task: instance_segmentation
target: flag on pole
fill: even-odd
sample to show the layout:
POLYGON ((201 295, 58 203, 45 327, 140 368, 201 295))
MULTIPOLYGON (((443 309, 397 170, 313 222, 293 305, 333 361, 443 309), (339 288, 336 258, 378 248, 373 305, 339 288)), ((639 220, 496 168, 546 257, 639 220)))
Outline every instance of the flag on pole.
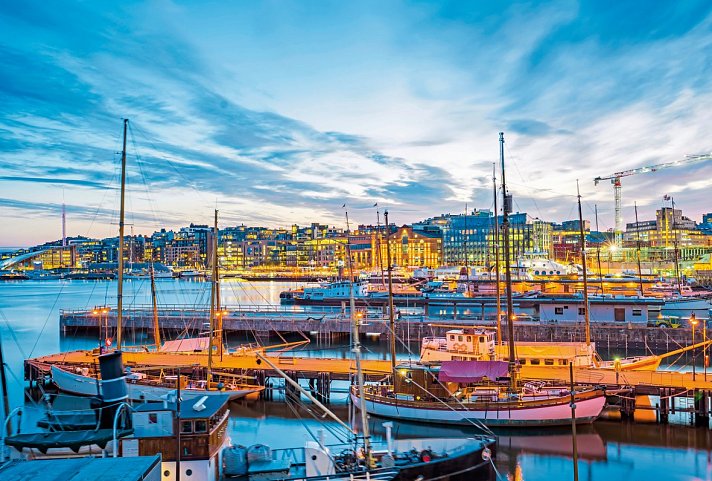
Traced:
POLYGON ((342 208, 345 208, 346 206, 346 204, 344 204, 343 203, 342 208))
POLYGON ((377 207, 378 205, 378 203, 374 203, 373 207, 377 207))
POLYGON ((668 201, 672 199, 671 198, 669 195, 664 195, 663 198, 664 201, 668 201))

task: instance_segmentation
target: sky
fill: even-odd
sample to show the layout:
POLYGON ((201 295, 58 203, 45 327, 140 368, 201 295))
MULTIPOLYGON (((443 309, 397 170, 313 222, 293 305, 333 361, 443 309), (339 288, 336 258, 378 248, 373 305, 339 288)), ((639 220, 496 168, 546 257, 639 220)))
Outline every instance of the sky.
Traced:
MULTIPOLYGON (((62 204, 66 206, 67 234, 104 237, 117 235, 122 118, 128 118, 127 232, 146 235, 158 229, 212 223, 214 208, 220 210, 220 225, 286 226, 319 222, 345 227, 345 209, 353 223, 375 223, 387 208, 392 222, 403 224, 444 213, 493 208, 492 168, 499 163, 499 131, 505 134, 506 181, 516 210, 550 222, 576 218, 576 183, 579 179, 585 217, 592 220, 597 206, 601 231, 614 225, 613 190, 609 180, 594 185, 593 178, 628 169, 686 159, 686 155, 712 152, 712 4, 708 1, 599 1, 515 2, 362 0, 353 2, 319 0, 237 1, 158 1, 106 2, 0 2, 0 246, 26 246, 60 238, 62 204)), ((700 222, 702 213, 711 212, 712 160, 622 178, 624 222, 632 222, 634 201, 641 219, 652 219, 669 194, 686 215, 700 222)))

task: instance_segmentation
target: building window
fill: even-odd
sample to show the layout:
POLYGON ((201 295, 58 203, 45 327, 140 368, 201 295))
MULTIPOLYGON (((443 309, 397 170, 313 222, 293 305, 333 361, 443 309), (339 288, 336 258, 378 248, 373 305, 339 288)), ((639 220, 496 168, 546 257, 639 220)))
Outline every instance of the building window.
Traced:
POLYGON ((204 420, 196 420, 194 423, 194 431, 197 433, 203 433, 207 432, 207 422, 204 420))
POLYGON ((633 309, 633 315, 636 316, 642 316, 643 314, 643 310, 641 309, 633 309))
POLYGON ((563 307, 555 307, 555 315, 563 315, 564 311, 563 307))
POLYGON ((585 308, 580 308, 582 307, 578 308, 578 314, 581 316, 585 316, 585 308))
POLYGON ((625 312, 625 308, 614 308, 614 318, 616 322, 625 322, 626 320, 625 312))
POLYGON ((181 424, 181 433, 184 434, 189 434, 193 432, 192 426, 192 422, 190 421, 182 421, 181 424))

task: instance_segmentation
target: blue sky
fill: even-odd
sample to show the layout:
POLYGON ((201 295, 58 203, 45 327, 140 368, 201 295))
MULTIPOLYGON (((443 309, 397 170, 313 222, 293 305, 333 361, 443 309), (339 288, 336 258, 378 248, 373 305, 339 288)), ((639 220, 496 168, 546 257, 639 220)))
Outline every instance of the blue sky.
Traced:
MULTIPOLYGON (((576 178, 580 179, 586 218, 597 203, 601 228, 613 226, 613 191, 607 182, 595 187, 591 179, 620 170, 681 159, 687 154, 712 152, 712 5, 708 1, 660 2, 562 2, 282 1, 193 1, 105 2, 2 2, 0 12, 0 245, 27 245, 61 236, 60 207, 66 202, 69 235, 109 236, 115 234, 121 118, 130 117, 128 217, 136 233, 211 221, 215 205, 221 210, 221 225, 252 224, 279 226, 317 221, 343 226, 343 203, 355 222, 375 223, 374 203, 389 208, 393 222, 404 223, 470 206, 488 208, 492 206, 491 165, 498 160, 498 131, 505 131, 507 178, 517 209, 549 221, 575 218, 576 178)), ((652 218, 664 194, 671 194, 687 214, 699 221, 702 213, 711 211, 712 163, 707 161, 623 179, 624 220, 631 221, 634 200, 642 218, 652 218)))

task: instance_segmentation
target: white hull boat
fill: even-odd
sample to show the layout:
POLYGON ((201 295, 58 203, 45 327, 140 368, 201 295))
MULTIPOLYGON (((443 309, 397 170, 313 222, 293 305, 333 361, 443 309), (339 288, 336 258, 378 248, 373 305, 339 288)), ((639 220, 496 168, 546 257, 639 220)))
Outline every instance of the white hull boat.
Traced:
MULTIPOLYGON (((52 382, 63 392, 84 396, 97 396, 100 382, 95 378, 78 373, 72 373, 53 365, 51 369, 52 382)), ((142 384, 127 379, 128 398, 133 401, 163 401, 167 395, 176 392, 175 388, 142 384)), ((219 396, 227 394, 231 401, 240 399, 252 394, 257 394, 263 389, 258 386, 232 389, 228 388, 222 391, 188 386, 181 389, 182 396, 219 396)))

